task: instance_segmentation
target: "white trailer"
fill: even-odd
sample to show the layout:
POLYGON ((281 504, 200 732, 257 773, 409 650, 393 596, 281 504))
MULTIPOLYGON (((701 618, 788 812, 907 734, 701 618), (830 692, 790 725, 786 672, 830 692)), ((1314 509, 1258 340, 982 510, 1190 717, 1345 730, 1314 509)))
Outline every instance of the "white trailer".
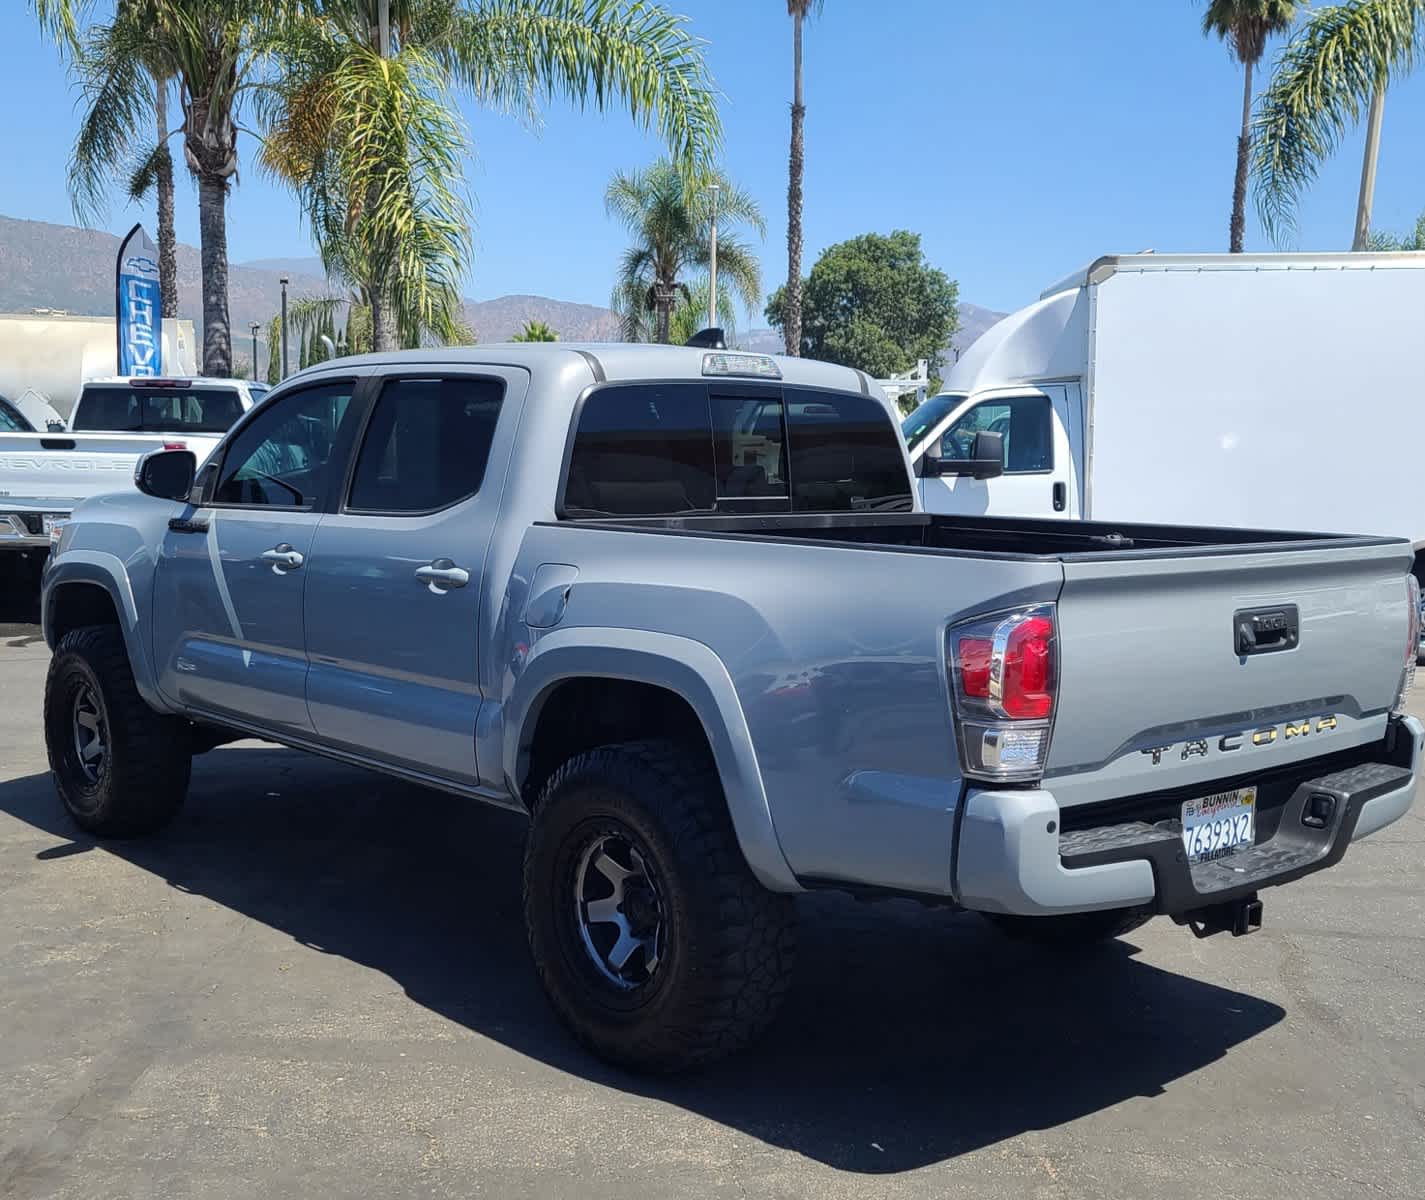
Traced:
POLYGON ((951 371, 942 393, 926 401, 902 424, 927 511, 1400 535, 1414 542, 1420 575, 1425 531, 1425 253, 1198 255, 1147 254, 1106 257, 1045 291, 1041 299, 986 331, 951 371), (924 469, 927 459, 964 459, 981 429, 1004 435, 1004 473, 981 479, 924 469))
MULTIPOLYGON (((114 375, 118 368, 115 318, 41 311, 27 314, 0 314, 0 393, 13 400, 31 389, 43 395, 63 419, 68 419, 85 381, 99 377, 114 375)), ((168 318, 163 321, 163 374, 191 377, 197 373, 193 321, 168 318)))

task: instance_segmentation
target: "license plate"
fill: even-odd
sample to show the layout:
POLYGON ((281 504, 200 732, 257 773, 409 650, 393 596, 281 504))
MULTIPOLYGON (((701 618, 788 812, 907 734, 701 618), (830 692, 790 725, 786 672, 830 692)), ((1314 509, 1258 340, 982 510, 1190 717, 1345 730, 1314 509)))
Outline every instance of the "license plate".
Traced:
POLYGON ((1248 787, 1187 801, 1182 804, 1183 843, 1190 863, 1206 862, 1229 856, 1241 848, 1253 844, 1256 788, 1248 787))

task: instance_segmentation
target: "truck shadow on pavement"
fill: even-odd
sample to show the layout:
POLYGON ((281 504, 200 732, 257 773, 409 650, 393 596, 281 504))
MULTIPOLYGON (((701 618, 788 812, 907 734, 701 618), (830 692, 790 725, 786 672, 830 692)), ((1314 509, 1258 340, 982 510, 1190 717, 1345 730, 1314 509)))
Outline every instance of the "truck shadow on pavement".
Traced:
POLYGON ((109 853, 283 933, 315 951, 342 956, 388 975, 417 1003, 541 1062, 605 1086, 659 1099, 844 1171, 885 1174, 926 1166, 1022 1133, 1052 1127, 1134 1098, 1152 1096, 1280 1021, 1285 1014, 1276 1004, 1137 962, 1131 939, 1071 960, 1008 941, 977 918, 899 901, 869 906, 832 893, 804 897, 796 982, 777 1024, 751 1051, 698 1074, 673 1080, 644 1079, 613 1070, 588 1057, 569 1039, 543 1002, 525 949, 520 910, 520 869, 525 823, 520 817, 284 750, 239 746, 196 759, 190 803, 171 828, 151 841, 99 845, 77 832, 60 810, 46 774, 0 783, 0 809, 64 841, 37 856, 52 861, 78 853, 109 853))

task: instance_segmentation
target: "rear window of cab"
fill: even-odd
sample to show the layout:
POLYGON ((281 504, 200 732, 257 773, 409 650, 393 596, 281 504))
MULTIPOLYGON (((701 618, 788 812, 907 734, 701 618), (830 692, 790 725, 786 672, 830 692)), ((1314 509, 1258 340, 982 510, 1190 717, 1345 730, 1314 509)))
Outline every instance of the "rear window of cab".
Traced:
POLYGON ((897 432, 885 408, 870 396, 787 386, 721 385, 690 381, 659 384, 609 384, 588 393, 577 415, 574 440, 563 492, 561 515, 570 518, 612 516, 667 516, 723 512, 824 512, 912 508, 909 481, 897 432))

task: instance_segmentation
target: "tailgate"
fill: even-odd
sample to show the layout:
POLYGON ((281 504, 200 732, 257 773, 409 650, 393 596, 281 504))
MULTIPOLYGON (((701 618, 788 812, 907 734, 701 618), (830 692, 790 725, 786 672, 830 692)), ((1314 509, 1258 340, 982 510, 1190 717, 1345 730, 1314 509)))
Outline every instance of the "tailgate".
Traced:
POLYGON ((1405 666, 1408 623, 1406 577, 1413 556, 1405 543, 1345 539, 1311 549, 1173 551, 1170 555, 1066 557, 1059 608, 1060 686, 1046 776, 1060 804, 1073 804, 1250 775, 1380 739, 1405 666), (1240 640, 1243 620, 1254 630, 1251 638, 1240 640), (1294 607, 1297 636, 1288 634, 1294 607))
POLYGON ((164 448, 164 436, 130 435, 93 435, 59 433, 51 434, 0 434, 0 495, 37 499, 52 498, 75 499, 132 488, 134 471, 139 458, 149 451, 164 448))

